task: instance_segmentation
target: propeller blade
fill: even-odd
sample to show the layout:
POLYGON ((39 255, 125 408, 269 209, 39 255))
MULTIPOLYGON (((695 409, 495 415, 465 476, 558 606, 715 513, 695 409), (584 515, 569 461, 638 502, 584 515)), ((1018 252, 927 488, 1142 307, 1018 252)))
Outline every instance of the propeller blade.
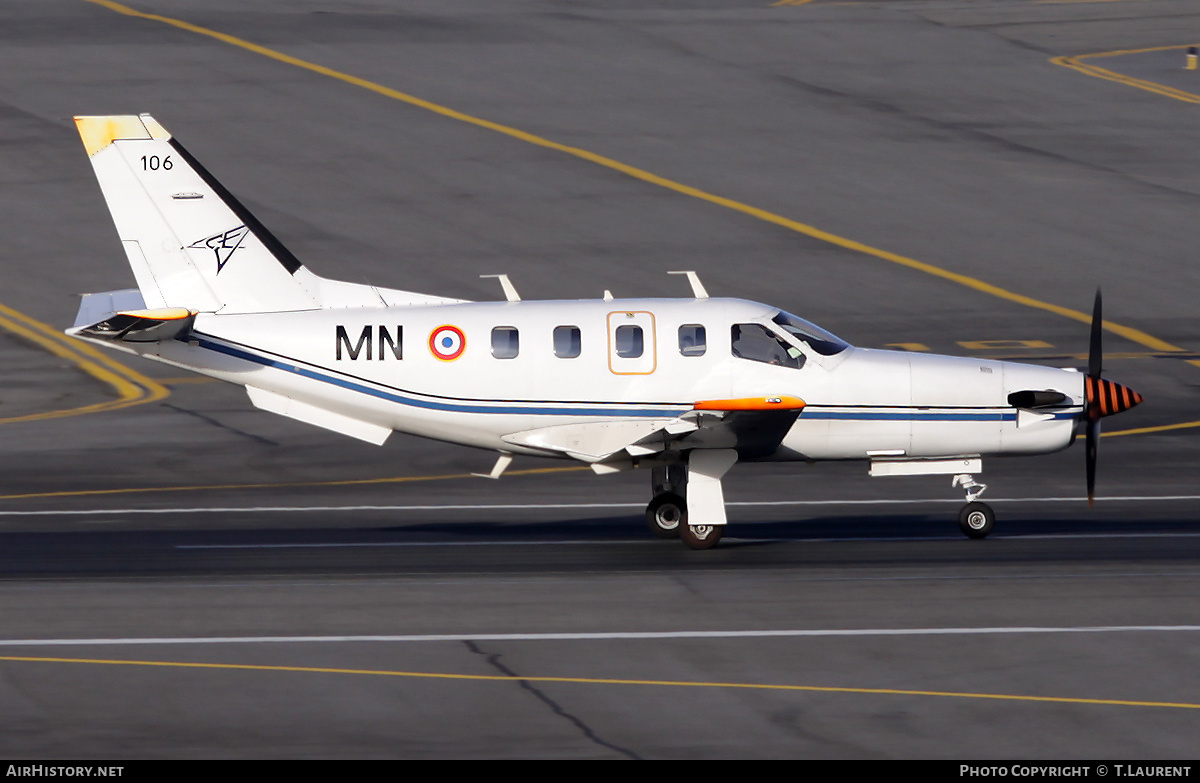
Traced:
POLYGON ((1086 430, 1086 470, 1087 492, 1089 507, 1094 507, 1095 484, 1098 453, 1098 445, 1100 434, 1100 420, 1096 418, 1088 422, 1086 430))
POLYGON ((1091 323, 1086 391, 1087 418, 1085 450, 1086 468, 1086 482, 1089 507, 1094 507, 1094 502, 1100 423, 1099 407, 1097 403, 1097 387, 1101 380, 1103 358, 1102 337, 1102 298, 1099 286, 1096 292, 1091 323))

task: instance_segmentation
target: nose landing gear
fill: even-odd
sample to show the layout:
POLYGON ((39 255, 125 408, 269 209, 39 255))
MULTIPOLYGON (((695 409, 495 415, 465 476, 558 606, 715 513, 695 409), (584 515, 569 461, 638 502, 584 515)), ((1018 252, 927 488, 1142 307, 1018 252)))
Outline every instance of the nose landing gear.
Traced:
POLYGON ((981 539, 989 535, 995 525, 995 514, 991 507, 981 502, 973 502, 966 504, 959 512, 959 525, 962 532, 970 538, 981 539))
POLYGON ((966 494, 967 503, 960 511, 958 520, 960 529, 968 538, 981 539, 986 537, 992 532, 996 518, 995 513, 991 507, 985 503, 976 500, 987 488, 986 484, 978 483, 972 474, 959 474, 954 477, 952 486, 962 486, 966 494))

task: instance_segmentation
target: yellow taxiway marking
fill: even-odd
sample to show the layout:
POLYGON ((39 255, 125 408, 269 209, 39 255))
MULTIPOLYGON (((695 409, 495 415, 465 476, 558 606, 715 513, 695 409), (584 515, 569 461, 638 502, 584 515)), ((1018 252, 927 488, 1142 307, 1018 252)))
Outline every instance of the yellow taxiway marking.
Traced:
POLYGON ((1051 63, 1076 70, 1087 75, 1127 85, 1177 100, 1192 103, 1200 103, 1200 94, 1190 92, 1173 88, 1151 81, 1134 78, 1082 61, 1086 60, 1163 51, 1187 49, 1189 45, 1164 46, 1129 50, 1118 50, 1071 56, 1052 57, 1051 63))
POLYGON ((1145 427, 1101 433, 1101 437, 1113 437, 1129 435, 1135 435, 1150 434, 1185 429, 1200 428, 1200 420, 1180 423, 1145 427))
MULTIPOLYGON (((1200 94, 1189 92, 1146 80, 1133 78, 1099 66, 1082 62, 1086 60, 1135 54, 1187 49, 1189 45, 1180 45, 1164 46, 1127 50, 1118 50, 1071 56, 1056 57, 1051 59, 1051 63, 1076 70, 1087 75, 1111 81, 1144 90, 1173 99, 1190 103, 1200 103, 1200 94)), ((1200 360, 1188 360, 1189 364, 1200 367, 1200 360)))
POLYGON ((795 6, 804 5, 813 2, 813 0, 779 0, 770 4, 770 7, 791 6, 795 6))
POLYGON ((1183 709, 1200 709, 1200 703, 1172 702, 966 692, 756 683, 539 676, 487 675, 340 668, 187 662, 45 657, 13 656, 0 656, 0 661, 19 662, 106 665, 267 672, 280 672, 349 675, 487 682, 510 682, 705 688, 806 692, 996 700, 1066 704, 1183 709))
POLYGON ((1088 4, 1097 3, 1120 2, 1145 2, 1148 0, 1035 0, 1034 4, 1088 4))
POLYGON ((196 375, 194 376, 162 378, 158 381, 166 386, 172 386, 186 384, 192 384, 215 383, 220 382, 218 379, 207 376, 196 375))
MULTIPOLYGON (((1089 314, 1014 292, 976 278, 951 271, 935 265, 846 238, 762 209, 692 187, 583 149, 556 142, 519 129, 473 116, 364 79, 301 59, 234 36, 173 18, 139 11, 112 0, 84 0, 124 15, 153 21, 215 39, 274 60, 332 78, 446 117, 492 131, 541 147, 558 151, 622 173, 632 178, 735 211, 854 252, 870 256, 934 276, 1007 301, 1050 312, 1087 324, 1092 320, 1089 314)), ((1136 329, 1109 321, 1103 321, 1105 329, 1153 350, 1177 352, 1183 349, 1136 329)))
POLYGON ((112 387, 117 392, 117 399, 85 406, 0 419, 0 424, 34 421, 72 416, 122 408, 161 400, 169 395, 169 390, 158 382, 131 369, 84 342, 71 338, 52 327, 0 303, 0 327, 37 345, 55 355, 73 362, 83 371, 112 387))
MULTIPOLYGON (((446 474, 442 475, 388 477, 368 479, 357 479, 299 482, 193 485, 158 487, 144 487, 64 491, 0 495, 0 500, 14 500, 135 494, 172 493, 198 491, 299 488, 304 487, 326 487, 440 481, 473 478, 475 474, 446 474)), ((585 466, 542 468, 506 471, 505 476, 532 475, 563 472, 577 472, 591 469, 585 466)))
MULTIPOLYGON (((997 354, 985 353, 979 354, 975 358, 1005 361, 1059 360, 1065 360, 1069 359, 1085 363, 1089 357, 1089 353, 1049 354, 1042 352, 1032 353, 1005 353, 997 354)), ((1103 357, 1104 363, 1120 360, 1149 359, 1178 359, 1197 355, 1192 353, 1129 351, 1131 352, 1104 352, 1103 357)))
POLYGON ((958 341, 958 345, 969 350, 976 350, 1019 349, 1023 348, 1032 349, 1040 349, 1053 347, 1050 343, 1040 340, 986 340, 982 341, 958 341))

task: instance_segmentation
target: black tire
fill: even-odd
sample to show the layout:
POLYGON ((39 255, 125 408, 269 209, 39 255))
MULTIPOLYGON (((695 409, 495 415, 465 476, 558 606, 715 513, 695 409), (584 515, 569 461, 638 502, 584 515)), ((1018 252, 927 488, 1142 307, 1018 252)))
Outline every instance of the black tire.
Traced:
POLYGON ((672 493, 662 493, 654 498, 648 506, 645 513, 647 525, 656 537, 667 539, 680 537, 680 527, 687 524, 687 512, 686 501, 679 495, 672 493))
POLYGON ((679 529, 679 535, 685 545, 694 550, 702 550, 714 547, 719 542, 725 525, 694 525, 680 524, 679 529))
POLYGON ((959 525, 961 530, 968 538, 981 539, 986 537, 992 532, 996 519, 994 511, 987 504, 980 502, 973 502, 966 504, 959 512, 959 525))

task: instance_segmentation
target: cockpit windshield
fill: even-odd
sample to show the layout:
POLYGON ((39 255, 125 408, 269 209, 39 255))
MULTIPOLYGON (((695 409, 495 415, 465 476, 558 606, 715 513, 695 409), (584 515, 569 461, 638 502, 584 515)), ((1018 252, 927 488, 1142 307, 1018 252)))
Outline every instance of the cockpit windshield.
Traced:
POLYGON ((835 355, 850 347, 848 343, 812 323, 783 311, 781 311, 772 319, 774 323, 781 327, 792 336, 806 344, 819 354, 826 356, 835 355))

